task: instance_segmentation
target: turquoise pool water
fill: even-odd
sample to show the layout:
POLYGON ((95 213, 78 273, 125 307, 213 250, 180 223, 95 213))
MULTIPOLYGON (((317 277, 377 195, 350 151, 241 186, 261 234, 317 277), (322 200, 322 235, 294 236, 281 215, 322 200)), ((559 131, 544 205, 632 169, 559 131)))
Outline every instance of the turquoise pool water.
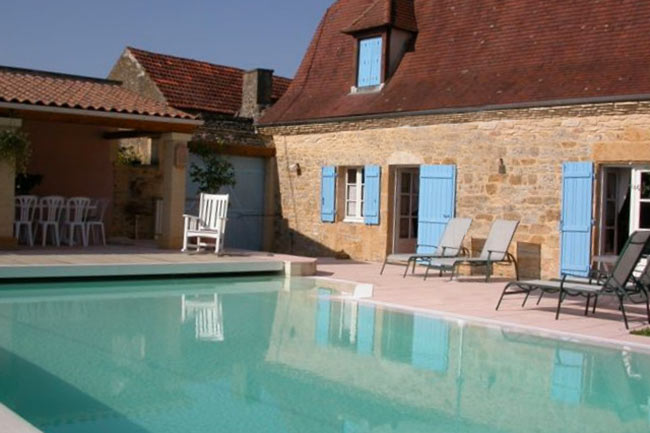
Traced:
POLYGON ((295 280, 289 288, 283 279, 260 277, 7 286, 0 287, 0 401, 45 432, 84 433, 332 432, 351 433, 380 432, 586 432, 595 433, 650 431, 650 357, 637 353, 579 345, 383 309, 330 297, 329 291, 312 287, 308 280, 295 280))

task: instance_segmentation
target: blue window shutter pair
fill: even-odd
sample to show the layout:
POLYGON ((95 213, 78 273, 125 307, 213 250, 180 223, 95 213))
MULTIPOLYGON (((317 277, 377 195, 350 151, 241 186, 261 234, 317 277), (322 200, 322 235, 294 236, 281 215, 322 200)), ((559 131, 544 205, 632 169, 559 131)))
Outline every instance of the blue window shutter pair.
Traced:
POLYGON ((456 178, 456 165, 422 165, 420 169, 420 177, 418 223, 418 244, 417 253, 431 253, 435 251, 439 243, 442 234, 448 222, 455 214, 456 178))
MULTIPOLYGON (((380 199, 381 167, 377 165, 368 165, 364 167, 365 176, 364 215, 364 222, 369 225, 379 225, 380 199)), ((334 222, 336 213, 336 178, 337 174, 336 167, 332 166, 322 167, 321 191, 321 222, 334 222)))
POLYGON ((379 85, 381 82, 381 69, 382 47, 382 37, 375 37, 377 38, 364 39, 359 42, 358 75, 358 79, 357 83, 358 87, 363 87, 379 85))
POLYGON ((561 232, 561 273, 582 276, 588 276, 590 266, 592 219, 593 164, 589 162, 568 162, 563 164, 563 180, 562 213, 560 228, 561 232))

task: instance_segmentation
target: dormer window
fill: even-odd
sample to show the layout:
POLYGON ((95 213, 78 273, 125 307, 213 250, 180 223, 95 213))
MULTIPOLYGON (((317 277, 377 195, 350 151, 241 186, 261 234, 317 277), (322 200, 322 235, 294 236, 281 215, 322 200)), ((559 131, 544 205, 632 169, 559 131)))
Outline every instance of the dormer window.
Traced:
POLYGON ((358 57, 358 69, 357 88, 367 88, 380 85, 382 81, 382 37, 374 37, 359 40, 358 57))
MULTIPOLYGON (((351 94, 379 92, 396 72, 400 63, 406 52, 411 50, 417 33, 417 25, 413 0, 375 0, 346 28, 342 32, 351 35, 355 40, 357 53, 356 64, 349 67, 356 67, 356 83, 351 81, 351 94)), ((350 75, 350 81, 354 79, 350 75)))

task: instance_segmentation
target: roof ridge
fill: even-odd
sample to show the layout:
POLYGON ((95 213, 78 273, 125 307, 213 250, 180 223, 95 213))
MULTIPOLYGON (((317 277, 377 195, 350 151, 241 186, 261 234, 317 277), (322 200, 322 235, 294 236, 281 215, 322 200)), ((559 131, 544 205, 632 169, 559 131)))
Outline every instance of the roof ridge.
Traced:
POLYGON ((107 79, 98 77, 94 77, 58 72, 49 71, 27 68, 0 65, 0 71, 17 74, 34 75, 39 75, 52 78, 71 79, 79 81, 83 81, 94 82, 100 84, 121 86, 122 82, 118 80, 107 79))
POLYGON ((175 55, 168 54, 155 52, 141 49, 129 46, 125 48, 131 51, 138 51, 150 55, 165 57, 171 58, 184 61, 188 61, 197 63, 201 63, 216 67, 229 69, 238 71, 245 72, 245 69, 233 66, 231 66, 209 62, 205 60, 200 60, 187 57, 183 57, 175 55))
MULTIPOLYGON (((168 54, 155 52, 134 47, 130 46, 126 46, 126 49, 133 51, 137 51, 151 55, 170 58, 179 60, 192 62, 204 64, 220 68, 229 69, 236 71, 239 71, 243 73, 247 71, 247 69, 238 67, 214 63, 208 61, 168 54)), ((288 80, 292 80, 293 79, 288 77, 277 75, 274 72, 273 78, 280 78, 288 80)))

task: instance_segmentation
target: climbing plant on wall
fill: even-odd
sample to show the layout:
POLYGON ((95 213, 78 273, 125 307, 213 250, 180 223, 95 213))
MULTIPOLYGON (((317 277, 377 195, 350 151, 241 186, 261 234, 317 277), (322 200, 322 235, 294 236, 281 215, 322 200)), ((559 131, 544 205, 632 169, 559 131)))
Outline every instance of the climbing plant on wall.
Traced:
POLYGON ((31 154, 31 143, 28 137, 24 132, 11 129, 0 131, 0 160, 15 165, 16 171, 18 173, 25 173, 31 154))

